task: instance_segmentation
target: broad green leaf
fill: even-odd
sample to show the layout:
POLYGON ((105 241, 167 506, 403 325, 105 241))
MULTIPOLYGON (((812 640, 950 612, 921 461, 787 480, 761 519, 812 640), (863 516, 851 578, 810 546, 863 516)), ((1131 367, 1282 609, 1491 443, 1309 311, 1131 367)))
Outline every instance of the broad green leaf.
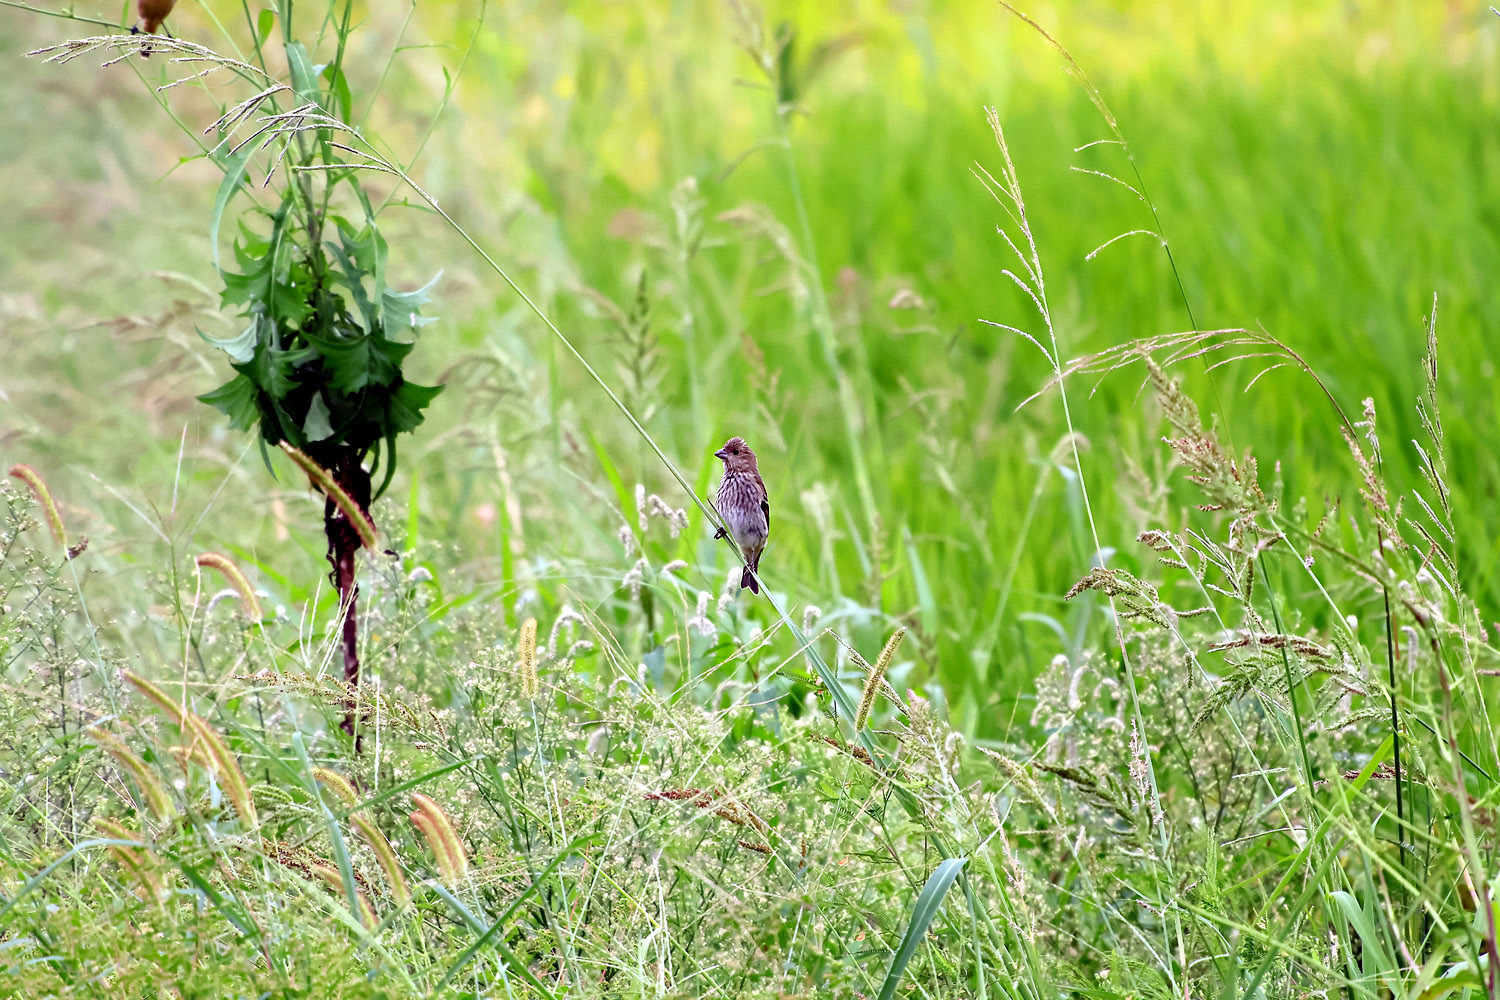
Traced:
POLYGON ((317 74, 302 43, 294 41, 286 45, 285 49, 293 88, 301 101, 318 103, 321 107, 321 96, 317 81, 317 74))
POLYGON ((1382 938, 1370 916, 1352 894, 1344 890, 1338 890, 1329 894, 1361 939, 1363 966, 1367 973, 1378 977, 1395 974, 1395 966, 1382 938))
POLYGON ((342 70, 331 64, 323 70, 322 77, 329 83, 329 90, 334 105, 333 109, 342 120, 347 121, 351 115, 352 98, 349 85, 342 70))
POLYGON ((265 44, 269 39, 275 24, 275 15, 273 10, 268 8, 261 11, 257 19, 257 34, 261 44, 265 44))
POLYGON ((232 380, 212 391, 198 396, 199 401, 215 407, 229 417, 231 427, 238 430, 249 430, 255 426, 260 416, 258 404, 258 391, 255 383, 243 374, 237 374, 232 380))
POLYGON ((968 858, 949 858, 939 864, 927 881, 918 897, 906 930, 896 951, 886 978, 878 995, 878 1000, 891 1000, 907 965, 940 909, 943 898, 966 864, 968 858))

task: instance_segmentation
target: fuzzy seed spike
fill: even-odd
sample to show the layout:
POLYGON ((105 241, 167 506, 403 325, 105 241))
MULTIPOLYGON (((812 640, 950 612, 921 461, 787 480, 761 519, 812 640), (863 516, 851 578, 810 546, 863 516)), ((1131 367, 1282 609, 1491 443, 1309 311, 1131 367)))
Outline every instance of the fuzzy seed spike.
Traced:
MULTIPOLYGON (((310 871, 341 895, 345 890, 342 873, 336 866, 328 863, 314 863, 308 866, 310 871)), ((356 890, 357 903, 363 925, 367 928, 372 928, 378 925, 379 919, 370 901, 362 891, 356 890)))
POLYGON ((9 475, 25 483, 44 512, 48 524, 55 541, 66 550, 68 547, 67 537, 60 513, 48 487, 41 475, 34 467, 18 463, 9 468, 9 475))
POLYGON ((351 782, 342 775, 329 769, 316 766, 311 769, 315 778, 332 792, 346 805, 354 805, 358 799, 357 793, 351 782))
POLYGON ((165 787, 145 761, 133 752, 124 741, 111 732, 101 729, 89 730, 89 736, 123 768, 130 774, 148 810, 160 821, 167 821, 175 812, 175 808, 165 787))
POLYGON ((373 852, 379 865, 387 878, 392 898, 398 907, 404 906, 410 899, 410 894, 397 856, 390 842, 375 824, 364 815, 357 813, 350 817, 351 822, 373 852))
POLYGON ((195 557, 195 565, 201 568, 205 567, 217 570, 240 596, 242 609, 246 617, 254 624, 263 620, 262 610, 255 592, 248 579, 233 561, 218 553, 204 553, 195 557))
POLYGON ((279 446, 304 472, 315 487, 333 502, 346 517, 357 533, 363 546, 370 551, 375 551, 377 544, 377 531, 371 518, 335 480, 331 474, 304 452, 283 440, 279 446))
POLYGON ((190 712, 187 716, 187 728, 193 738, 193 748, 206 762, 206 766, 214 772, 239 816, 248 829, 255 829, 258 825, 258 819, 248 785, 235 757, 219 735, 205 720, 190 712))
POLYGON ((432 850, 444 882, 451 888, 457 888, 468 873, 468 861, 462 843, 441 807, 429 797, 416 792, 411 798, 417 809, 409 815, 411 820, 419 829, 432 850))
POLYGON ((877 693, 897 649, 908 629, 904 626, 897 629, 890 637, 870 672, 859 703, 854 725, 856 732, 862 731, 866 726, 877 693))
POLYGON ((536 618, 527 618, 521 628, 518 647, 518 657, 521 673, 522 692, 524 697, 533 701, 539 696, 539 680, 536 662, 536 649, 538 624, 536 618))
MULTIPOLYGON (((146 846, 129 846, 116 844, 107 848, 109 854, 128 872, 141 883, 135 890, 142 900, 163 899, 167 894, 167 890, 159 875, 159 864, 155 854, 146 846)), ((103 836, 119 840, 141 840, 143 836, 115 821, 97 818, 94 822, 95 829, 103 836)))
POLYGON ((169 698, 159 687, 128 670, 121 670, 120 677, 130 684, 168 715, 179 728, 185 728, 185 720, 186 714, 181 706, 169 698))

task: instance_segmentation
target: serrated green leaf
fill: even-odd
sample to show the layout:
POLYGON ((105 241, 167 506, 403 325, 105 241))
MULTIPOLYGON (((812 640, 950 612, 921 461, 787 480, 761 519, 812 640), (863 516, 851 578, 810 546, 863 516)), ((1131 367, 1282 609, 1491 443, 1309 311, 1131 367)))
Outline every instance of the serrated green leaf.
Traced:
POLYGON ((221 304, 226 307, 237 305, 247 305, 268 299, 271 280, 272 259, 268 256, 258 259, 242 253, 237 243, 235 253, 241 267, 241 272, 221 271, 224 287, 221 293, 221 304))
POLYGON ((421 424, 424 418, 422 411, 443 390, 443 386, 425 386, 410 382, 403 381, 390 398, 388 409, 390 429, 395 432, 410 432, 421 424))
POLYGON ((200 329, 195 328, 202 339, 210 345, 226 352, 233 362, 244 364, 250 361, 253 357, 260 319, 253 321, 239 334, 233 337, 224 339, 210 337, 200 329))
POLYGON ((431 291, 443 274, 441 269, 429 282, 419 288, 409 292, 396 292, 386 288, 382 295, 382 321, 386 330, 416 329, 435 320, 431 317, 421 317, 417 311, 428 301, 431 291))
POLYGON ((238 430, 248 430, 255 426, 260 416, 258 404, 258 391, 255 384, 243 374, 237 374, 233 379, 213 391, 197 396, 198 401, 215 407, 229 417, 231 427, 238 430))
POLYGON ((372 385, 383 386, 390 385, 398 377, 401 363, 414 345, 389 340, 378 332, 340 338, 315 337, 308 334, 306 338, 314 351, 323 358, 329 385, 338 392, 353 393, 372 385))
POLYGON ((317 355, 311 348, 284 350, 275 346, 268 338, 257 343, 251 360, 247 363, 233 365, 236 371, 247 377, 273 400, 278 401, 285 398, 298 382, 296 369, 317 355))
POLYGON ((343 247, 330 243, 328 248, 338 264, 340 284, 349 289, 361 316, 366 331, 374 331, 377 325, 378 318, 363 279, 367 272, 362 268, 358 260, 348 252, 347 244, 343 247))

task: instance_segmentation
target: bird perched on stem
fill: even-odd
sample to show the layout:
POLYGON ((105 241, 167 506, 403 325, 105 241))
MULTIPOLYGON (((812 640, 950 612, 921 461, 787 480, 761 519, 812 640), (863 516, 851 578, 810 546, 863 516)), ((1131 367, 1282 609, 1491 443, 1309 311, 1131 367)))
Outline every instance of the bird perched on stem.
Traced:
MULTIPOLYGON (((724 462, 724 474, 715 497, 715 506, 729 533, 747 561, 741 578, 741 589, 748 588, 758 595, 760 591, 756 577, 760 556, 769 538, 769 505, 767 491, 758 470, 756 456, 741 437, 731 437, 715 455, 724 462)), ((725 537, 726 531, 722 526, 716 533, 715 538, 725 537)))
MULTIPOLYGON (((132 27, 131 34, 143 33, 148 35, 156 33, 158 29, 165 31, 164 21, 174 8, 176 0, 137 0, 138 23, 132 27)), ((143 43, 141 50, 142 58, 149 57, 151 50, 149 43, 143 43)), ((167 30, 168 37, 172 37, 167 30)))

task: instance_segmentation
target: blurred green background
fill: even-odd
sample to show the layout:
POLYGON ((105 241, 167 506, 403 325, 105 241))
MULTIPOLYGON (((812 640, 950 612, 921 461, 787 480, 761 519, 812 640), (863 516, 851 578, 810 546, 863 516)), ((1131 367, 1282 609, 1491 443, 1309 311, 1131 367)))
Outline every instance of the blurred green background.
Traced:
MULTIPOLYGON (((362 124, 535 295, 703 492, 718 478, 712 450, 736 433, 758 450, 775 511, 764 575, 797 606, 813 605, 871 655, 895 616, 915 626, 898 677, 945 695, 965 729, 992 738, 1027 716, 1024 696, 1037 669, 1105 625, 1099 605, 1060 597, 1095 558, 1071 463, 1055 461, 1065 428, 1055 391, 1016 411, 1047 379, 1047 361, 987 319, 1041 332, 1031 303, 1001 271, 1015 266, 995 228, 1005 215, 971 171, 1000 163, 983 108, 997 107, 1027 197, 1064 358, 1191 325, 1167 258, 1150 238, 1132 237, 1085 257, 1116 234, 1153 225, 1149 207, 1126 188, 1073 167, 1133 177, 1110 138, 1104 122, 1055 50, 1000 6, 909 2, 669 4, 355 4, 355 46, 346 62, 362 124), (746 47, 770 47, 790 37, 796 110, 786 115, 746 47), (650 323, 628 321, 643 288, 650 323)), ((1483 608, 1500 596, 1492 506, 1500 476, 1488 439, 1496 423, 1494 278, 1500 265, 1500 19, 1481 4, 1373 2, 1123 2, 1032 5, 1027 12, 1068 48, 1117 116, 1159 214, 1199 328, 1261 328, 1290 344, 1320 373, 1349 414, 1373 397, 1393 483, 1411 486, 1424 321, 1437 294, 1445 413, 1464 577, 1483 608)), ((274 606, 314 601, 331 614, 316 503, 282 465, 273 481, 248 443, 192 398, 221 382, 226 361, 194 332, 225 333, 207 228, 218 172, 196 154, 216 105, 249 96, 227 78, 154 91, 187 71, 162 59, 99 69, 96 58, 54 67, 21 52, 90 31, 87 25, 0 7, 9 56, 0 63, 0 460, 38 465, 91 545, 88 585, 107 625, 149 656, 153 603, 194 552, 219 548, 251 561, 274 606)), ((500 618, 585 605, 620 633, 622 656, 643 659, 664 640, 624 579, 639 555, 620 544, 638 483, 676 507, 692 507, 595 386, 437 218, 397 200, 381 220, 405 288, 444 271, 410 375, 446 383, 376 518, 434 569, 449 604, 482 601, 500 618)), ((1201 363, 1180 368, 1205 412, 1318 517, 1331 499, 1357 503, 1357 482, 1333 412, 1305 375, 1281 368, 1242 391, 1261 366, 1251 360, 1205 375, 1201 363)), ((1137 532, 1181 521, 1157 414, 1130 373, 1071 385, 1099 533, 1113 563, 1150 572, 1137 532)), ((686 601, 721 589, 728 564, 697 516, 680 539, 658 531, 645 553, 649 599, 686 601)), ((232 53, 248 34, 239 5, 182 1, 171 23, 176 34, 232 53)), ((744 629, 770 625, 770 610, 744 599, 731 614, 744 629)), ((79 4, 76 13, 124 23, 121 4, 79 4)))

